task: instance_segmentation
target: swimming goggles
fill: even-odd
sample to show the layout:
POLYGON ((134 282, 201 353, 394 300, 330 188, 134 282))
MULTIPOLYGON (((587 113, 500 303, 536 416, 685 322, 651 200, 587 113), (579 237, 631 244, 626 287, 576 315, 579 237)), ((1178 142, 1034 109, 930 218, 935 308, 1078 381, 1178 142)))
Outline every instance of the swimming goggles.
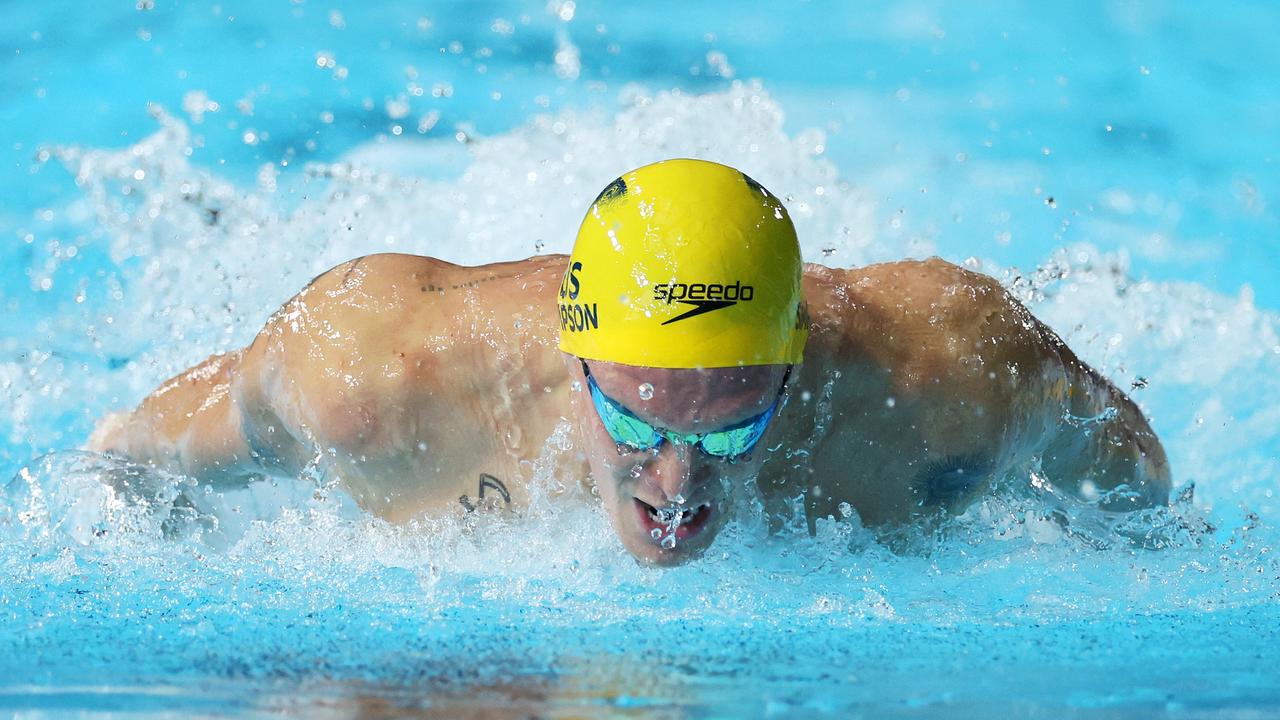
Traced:
POLYGON ((791 366, 787 370, 777 396, 772 404, 760 414, 720 430, 704 433, 678 433, 652 426, 639 418, 625 407, 602 392, 584 361, 580 359, 591 397, 598 415, 607 432, 617 444, 621 454, 658 448, 665 439, 678 444, 695 445, 704 453, 719 458, 734 459, 751 451, 763 435, 780 402, 791 372, 791 366))

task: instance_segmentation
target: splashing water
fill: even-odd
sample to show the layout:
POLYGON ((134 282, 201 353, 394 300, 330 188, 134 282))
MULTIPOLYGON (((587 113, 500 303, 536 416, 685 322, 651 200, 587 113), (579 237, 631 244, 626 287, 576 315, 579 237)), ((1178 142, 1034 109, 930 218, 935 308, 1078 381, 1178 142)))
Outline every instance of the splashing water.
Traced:
MULTIPOLYGON (((1131 278, 1124 258, 1083 245, 1056 250, 1031 274, 980 262, 1089 361, 1135 395, 1164 437, 1179 484, 1196 488, 1170 507, 1117 516, 1058 494, 1032 477, 1003 478, 994 494, 962 512, 883 538, 861 527, 852 511, 837 519, 769 518, 745 500, 707 554, 689 566, 657 571, 629 561, 590 491, 558 485, 548 462, 534 468, 529 510, 390 525, 361 513, 340 491, 317 492, 323 474, 206 494, 185 480, 70 450, 22 463, 0 507, 0 676, 4 683, 113 688, 136 707, 151 707, 141 686, 175 687, 195 708, 368 707, 406 702, 406 688, 430 688, 436 702, 509 703, 524 696, 569 706, 754 714, 765 698, 788 712, 827 712, 884 702, 979 707, 998 696, 1029 704, 1057 699, 1062 676, 1074 677, 1072 707, 1165 707, 1165 703, 1275 703, 1280 586, 1274 490, 1280 445, 1280 320, 1245 296, 1228 298, 1191 283, 1158 283, 1131 278)), ((392 249, 468 263, 519 258, 538 237, 550 252, 566 252, 584 202, 623 168, 678 154, 732 162, 783 197, 838 179, 837 167, 811 152, 812 138, 784 133, 781 108, 756 84, 738 83, 722 93, 635 95, 613 119, 566 111, 470 144, 470 162, 456 179, 421 180, 436 155, 430 143, 402 145, 393 172, 362 150, 293 180, 297 206, 285 209, 266 188, 240 186, 187 162, 192 137, 184 123, 158 112, 156 133, 123 150, 64 148, 55 153, 85 191, 73 210, 95 229, 76 263, 50 270, 58 283, 82 284, 85 298, 43 321, 50 345, 8 339, 0 368, 0 412, 16 454, 43 443, 72 448, 106 410, 129 406, 165 377, 212 353, 244 345, 269 313, 319 271, 357 254, 392 249), (505 190, 532 166, 539 176, 514 204, 505 190), (675 129, 710 122, 720 129, 707 135, 675 129)), ((792 212, 808 258, 819 258, 833 236, 851 264, 896 259, 912 250, 889 232, 865 191, 850 187, 797 202, 792 212)), ((832 378, 812 402, 820 422, 830 422, 832 378)), ((557 49, 557 68, 573 72, 577 56, 567 39, 557 49)), ((680 500, 663 511, 672 542, 683 515, 680 500)), ((561 432, 547 447, 565 451, 569 435, 561 432)))

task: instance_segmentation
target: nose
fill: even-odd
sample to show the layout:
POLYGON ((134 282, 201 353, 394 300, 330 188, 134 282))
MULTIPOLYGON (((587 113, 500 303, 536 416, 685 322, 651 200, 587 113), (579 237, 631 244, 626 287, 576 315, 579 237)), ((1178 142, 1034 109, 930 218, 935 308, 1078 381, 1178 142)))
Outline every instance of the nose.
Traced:
POLYGON ((696 483, 695 475, 701 467, 696 449, 668 442, 663 444, 658 453, 648 464, 648 484, 661 493, 666 502, 676 502, 677 498, 690 499, 696 483))

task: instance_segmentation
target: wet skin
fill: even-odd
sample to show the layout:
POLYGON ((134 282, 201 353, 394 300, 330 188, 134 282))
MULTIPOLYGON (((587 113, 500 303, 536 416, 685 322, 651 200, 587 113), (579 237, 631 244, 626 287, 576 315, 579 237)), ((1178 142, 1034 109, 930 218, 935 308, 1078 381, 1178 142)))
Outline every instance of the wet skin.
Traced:
MULTIPOLYGON (((704 551, 728 517, 729 491, 756 477, 765 457, 765 435, 748 456, 730 459, 715 457, 689 445, 667 441, 652 450, 628 451, 619 447, 606 430, 592 404, 580 363, 571 359, 565 364, 570 374, 577 373, 578 389, 571 393, 571 406, 601 500, 624 546, 638 558, 651 563, 668 563, 686 559, 704 551), (667 508, 682 512, 678 526, 653 520, 652 511, 667 508)), ((786 368, 782 366, 691 370, 645 368, 601 362, 590 362, 591 372, 602 391, 651 425, 678 433, 702 433, 727 427, 763 412, 776 401, 786 368), (641 385, 652 385, 652 396, 646 399, 640 393, 641 385)))
MULTIPOLYGON (((1170 480, 1164 450, 1136 405, 1075 355, 992 279, 933 258, 844 270, 806 265, 804 291, 812 325, 804 362, 792 371, 784 403, 753 453, 733 463, 669 441, 653 452, 621 454, 595 414, 579 362, 558 351, 555 302, 566 259, 555 255, 473 268, 407 255, 375 255, 347 262, 320 276, 272 316, 248 349, 210 358, 162 385, 134 411, 104 418, 88 447, 200 478, 215 485, 238 485, 264 474, 298 475, 310 461, 335 474, 363 507, 392 521, 490 506, 521 508, 533 467, 548 468, 564 480, 593 483, 625 548, 645 563, 684 562, 709 546, 744 484, 755 478, 767 511, 780 518, 798 497, 811 518, 837 515, 845 502, 871 527, 890 527, 942 508, 960 509, 1005 473, 1031 470, 1067 491, 1090 499, 1126 483, 1132 492, 1105 505, 1122 509, 1167 502, 1170 480), (686 511, 674 547, 663 547, 647 508, 674 507, 686 511), (568 433, 569 443, 546 443, 557 432, 568 433)), ((704 370, 666 370, 590 362, 591 373, 604 392, 653 425, 678 432, 713 431, 759 413, 775 400, 785 371, 781 366, 704 370), (654 386, 647 401, 637 391, 644 382, 654 386)))

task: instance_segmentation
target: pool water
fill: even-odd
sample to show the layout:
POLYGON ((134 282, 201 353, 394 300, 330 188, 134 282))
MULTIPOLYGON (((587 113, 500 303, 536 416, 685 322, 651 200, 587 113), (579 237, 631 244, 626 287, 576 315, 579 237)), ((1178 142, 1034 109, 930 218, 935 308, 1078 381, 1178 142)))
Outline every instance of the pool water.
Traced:
POLYGON ((1280 250, 1277 219, 1280 51, 1267 35, 1280 16, 1273 4, 994 4, 977 13, 952 3, 691 3, 638 10, 591 2, 460 4, 156 3, 13 5, 0 35, 5 141, 0 148, 0 541, 0 712, 40 716, 85 713, 503 716, 1268 717, 1280 710, 1280 500, 1280 250), (137 403, 156 383, 212 353, 244 345, 271 311, 322 269, 364 252, 415 252, 471 264, 567 250, 586 203, 623 169, 670 156, 706 157, 737 165, 787 200, 808 260, 843 266, 933 254, 991 273, 1144 408, 1168 449, 1180 497, 1168 508, 1114 517, 1009 476, 995 495, 958 516, 878 539, 852 519, 821 519, 811 537, 801 516, 777 536, 746 503, 704 559, 679 569, 644 569, 629 560, 590 496, 552 501, 558 482, 539 465, 529 470, 538 494, 525 515, 391 526, 361 513, 322 477, 284 478, 243 491, 210 494, 180 479, 155 477, 168 499, 140 508, 102 489, 114 462, 77 450, 101 414, 137 403))

